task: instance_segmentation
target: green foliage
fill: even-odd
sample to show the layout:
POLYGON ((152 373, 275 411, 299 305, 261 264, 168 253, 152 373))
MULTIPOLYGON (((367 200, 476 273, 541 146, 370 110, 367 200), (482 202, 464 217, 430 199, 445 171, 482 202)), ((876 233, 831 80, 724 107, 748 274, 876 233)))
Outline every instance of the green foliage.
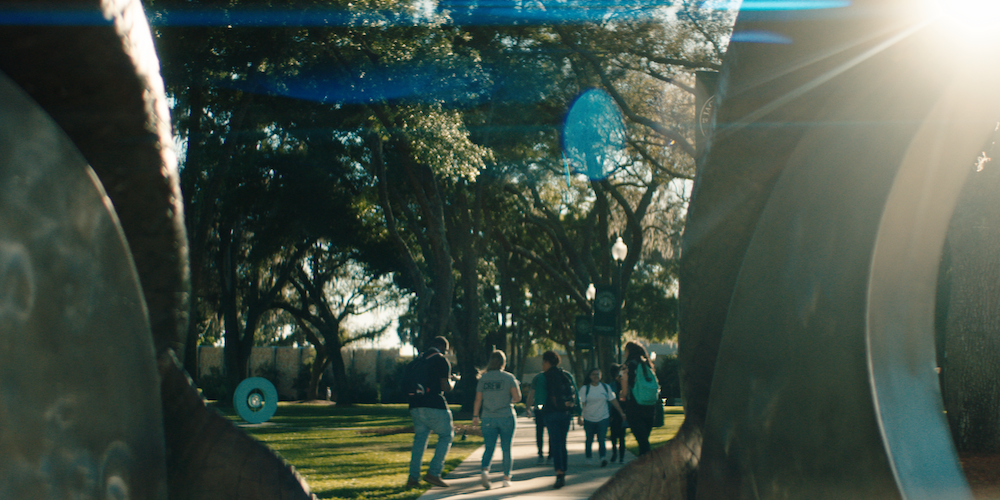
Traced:
POLYGON ((648 263, 643 263, 637 267, 628 288, 623 309, 623 319, 625 323, 625 330, 638 337, 659 341, 675 338, 678 331, 678 300, 676 296, 676 280, 673 269, 658 266, 648 263))
POLYGON ((679 361, 676 355, 657 357, 656 362, 655 361, 657 378, 660 385, 661 397, 667 398, 669 405, 672 400, 681 397, 679 373, 679 361))
MULTIPOLYGON (((296 400, 302 400, 306 399, 311 376, 311 370, 315 358, 313 358, 300 365, 296 378, 293 383, 293 387, 296 392, 296 400)), ((323 393, 319 395, 320 399, 324 399, 326 395, 323 393)))
POLYGON ((262 363, 255 368, 250 376, 263 378, 271 382, 276 387, 278 386, 279 374, 276 364, 272 361, 268 361, 263 363, 262 363))
POLYGON ((410 358, 398 358, 395 365, 383 379, 381 386, 382 403, 407 403, 407 397, 402 388, 404 383, 402 383, 406 368, 410 362, 410 358))
MULTIPOLYGON (((400 299, 374 290, 396 287, 409 293, 410 312, 400 320, 400 336, 416 344, 439 333, 452 336, 463 375, 480 362, 488 346, 506 344, 514 362, 540 340, 568 346, 575 315, 591 312, 583 293, 589 283, 627 285, 626 330, 653 340, 672 337, 677 330, 672 285, 685 198, 669 189, 671 181, 693 177, 691 71, 717 67, 726 43, 732 14, 700 8, 701 3, 683 0, 672 10, 615 6, 590 21, 501 25, 454 22, 455 11, 418 9, 418 3, 384 0, 324 3, 290 0, 277 3, 238 0, 224 4, 227 11, 275 9, 335 9, 352 21, 343 24, 263 27, 162 25, 155 30, 176 129, 184 144, 181 179, 190 238, 195 321, 210 342, 218 338, 224 317, 228 344, 278 341, 285 323, 295 322, 299 342, 321 343, 334 352, 362 334, 342 331, 339 320, 376 302, 400 299), (562 122, 576 97, 595 86, 609 93, 626 118, 627 139, 609 178, 589 179, 565 168, 561 140, 562 122), (619 233, 629 241, 630 255, 619 275, 608 257, 610 244, 619 233), (391 12, 415 15, 418 23, 395 24, 391 12), (517 328, 501 328, 496 316, 511 313, 517 328), (391 274, 394 285, 377 280, 391 274), (500 297, 485 296, 497 286, 500 297)), ((224 8, 213 0, 150 0, 152 16, 175 9, 224 8)), ((363 400, 395 399, 382 388, 364 388, 363 400)))
POLYGON ((217 367, 212 367, 208 374, 201 375, 197 383, 203 398, 207 400, 224 401, 228 401, 231 407, 232 391, 228 386, 227 379, 222 370, 217 367))
POLYGON ((381 388, 376 384, 371 383, 366 375, 358 372, 352 368, 348 368, 347 375, 351 401, 352 403, 369 404, 374 404, 381 403, 381 388))

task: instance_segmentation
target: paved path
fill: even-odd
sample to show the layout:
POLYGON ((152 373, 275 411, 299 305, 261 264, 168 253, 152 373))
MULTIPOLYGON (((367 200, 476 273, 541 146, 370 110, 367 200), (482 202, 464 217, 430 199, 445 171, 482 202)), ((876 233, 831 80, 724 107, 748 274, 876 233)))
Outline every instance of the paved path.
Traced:
MULTIPOLYGON (((491 468, 492 489, 485 490, 480 482, 480 464, 484 447, 477 449, 456 468, 442 478, 451 485, 447 488, 432 487, 417 500, 433 500, 447 498, 474 499, 586 499, 620 469, 622 465, 615 463, 603 468, 597 463, 587 466, 584 455, 585 436, 581 425, 574 425, 568 436, 569 462, 565 486, 558 490, 552 489, 556 476, 551 464, 537 465, 537 448, 535 442, 535 424, 532 418, 519 417, 512 450, 513 465, 512 486, 508 488, 502 487, 502 455, 498 441, 491 468)), ((597 461, 597 444, 593 443, 593 456, 597 461)), ((625 460, 626 464, 635 457, 629 452, 625 460)), ((610 442, 607 450, 610 457, 610 442)), ((548 445, 546 433, 546 452, 548 445)))

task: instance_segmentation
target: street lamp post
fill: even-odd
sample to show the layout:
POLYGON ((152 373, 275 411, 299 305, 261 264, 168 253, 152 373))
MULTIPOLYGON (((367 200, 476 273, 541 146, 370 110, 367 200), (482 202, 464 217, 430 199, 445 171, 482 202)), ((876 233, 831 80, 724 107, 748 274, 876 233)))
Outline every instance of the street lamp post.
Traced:
POLYGON ((595 285, 591 282, 585 292, 586 298, 591 306, 591 312, 590 316, 592 340, 593 343, 591 347, 591 368, 597 367, 596 358, 596 352, 598 345, 598 340, 597 335, 594 335, 593 323, 594 313, 594 302, 597 292, 595 285))
POLYGON ((611 250, 612 256, 617 263, 618 277, 618 299, 616 319, 617 339, 617 347, 616 347, 618 362, 621 362, 622 313, 623 309, 625 287, 622 281, 622 266, 628 252, 628 248, 619 235, 611 250))

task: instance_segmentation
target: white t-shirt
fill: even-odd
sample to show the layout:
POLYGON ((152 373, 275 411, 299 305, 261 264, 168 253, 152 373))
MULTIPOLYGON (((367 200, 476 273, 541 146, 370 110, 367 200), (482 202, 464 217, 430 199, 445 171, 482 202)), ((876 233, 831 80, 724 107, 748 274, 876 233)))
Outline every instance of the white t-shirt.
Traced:
POLYGON ((599 422, 610 417, 609 407, 609 402, 615 399, 614 391, 606 383, 601 383, 596 387, 589 384, 582 386, 579 391, 579 397, 582 407, 582 416, 586 421, 595 422, 599 422))

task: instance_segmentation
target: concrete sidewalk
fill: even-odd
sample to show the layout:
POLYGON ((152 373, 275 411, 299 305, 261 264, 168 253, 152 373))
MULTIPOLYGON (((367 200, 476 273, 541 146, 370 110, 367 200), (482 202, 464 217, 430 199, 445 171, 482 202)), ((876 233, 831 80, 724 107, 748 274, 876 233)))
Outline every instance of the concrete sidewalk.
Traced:
MULTIPOLYGON (((480 484, 481 461, 484 447, 480 447, 457 467, 442 478, 451 485, 447 488, 432 487, 417 500, 431 500, 447 498, 478 499, 586 499, 623 466, 617 462, 602 468, 597 460, 598 448, 595 442, 592 447, 595 465, 587 465, 584 457, 585 437, 582 426, 574 424, 568 435, 567 444, 569 461, 565 487, 557 490, 553 489, 555 474, 552 464, 537 465, 537 449, 535 441, 535 424, 533 419, 519 416, 512 449, 513 466, 512 477, 512 487, 502 488, 502 456, 499 439, 494 453, 491 470, 492 489, 487 490, 480 484)), ((625 462, 627 463, 636 457, 627 452, 625 462)), ((548 452, 548 441, 546 433, 545 451, 548 452)), ((610 442, 607 442, 608 454, 610 458, 610 442)))

